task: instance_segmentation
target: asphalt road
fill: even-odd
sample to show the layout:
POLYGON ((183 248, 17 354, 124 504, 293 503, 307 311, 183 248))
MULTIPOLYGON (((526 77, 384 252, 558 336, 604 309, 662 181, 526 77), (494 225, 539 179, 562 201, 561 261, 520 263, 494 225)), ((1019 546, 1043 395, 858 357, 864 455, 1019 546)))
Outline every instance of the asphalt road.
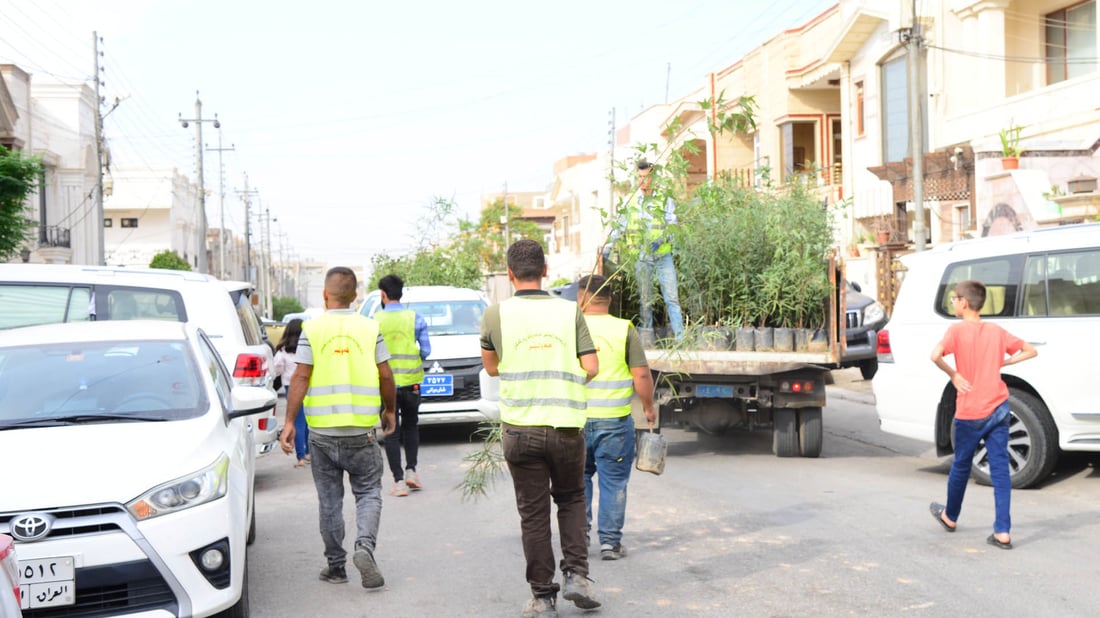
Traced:
MULTIPOLYGON (((858 370, 839 371, 825 411, 825 451, 820 459, 780 459, 771 455, 769 433, 732 432, 721 437, 668 429, 669 459, 663 476, 634 472, 623 540, 630 554, 622 561, 602 562, 594 550, 590 576, 605 605, 592 616, 1000 615, 1043 616, 1096 616, 1100 606, 1100 516, 1100 457, 1067 457, 1042 489, 1013 492, 1014 551, 1003 551, 985 544, 993 520, 992 489, 971 484, 957 534, 945 534, 927 513, 928 502, 944 498, 948 463, 933 457, 927 445, 880 433, 868 386, 858 380, 858 370)), ((351 584, 333 585, 317 580, 324 561, 317 526, 316 497, 309 470, 292 468, 293 458, 276 451, 257 462, 257 540, 248 553, 252 614, 265 617, 350 616, 518 616, 529 595, 510 480, 503 476, 488 499, 465 503, 455 489, 464 472, 463 456, 473 450, 469 429, 423 428, 419 471, 426 488, 402 499, 385 495, 377 559, 387 582, 383 591, 362 590, 349 561, 351 584)), ((558 601, 561 616, 583 614, 569 602, 558 601)), ((345 505, 351 523, 350 491, 345 505)), ((393 483, 387 472, 385 490, 393 483)))

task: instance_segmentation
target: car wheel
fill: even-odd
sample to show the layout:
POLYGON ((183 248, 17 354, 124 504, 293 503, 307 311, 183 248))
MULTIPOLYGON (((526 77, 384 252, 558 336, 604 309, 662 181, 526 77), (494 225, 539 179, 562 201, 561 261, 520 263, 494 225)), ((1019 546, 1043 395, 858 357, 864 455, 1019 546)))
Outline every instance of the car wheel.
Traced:
POLYGON ((246 545, 250 545, 254 543, 257 537, 256 516, 254 497, 253 496, 252 505, 252 512, 248 529, 246 539, 246 545))
POLYGON ((823 442, 822 409, 818 407, 812 408, 803 408, 798 411, 798 426, 799 448, 802 457, 815 458, 821 454, 823 442))
POLYGON ((861 375, 864 380, 871 380, 877 372, 878 366, 878 361, 876 357, 875 359, 862 360, 859 365, 861 375))
POLYGON ((790 409, 773 409, 773 444, 772 449, 774 454, 779 457, 796 457, 800 454, 796 410, 790 409))
MULTIPOLYGON (((1009 394, 1010 422, 1008 443, 1011 486, 1017 489, 1027 488, 1035 485, 1048 477, 1056 464, 1059 452, 1058 448, 1057 429, 1045 406, 1033 395, 1010 388, 1009 394)), ((988 455, 983 441, 974 453, 972 472, 977 482, 986 485, 992 484, 989 472, 988 455)))

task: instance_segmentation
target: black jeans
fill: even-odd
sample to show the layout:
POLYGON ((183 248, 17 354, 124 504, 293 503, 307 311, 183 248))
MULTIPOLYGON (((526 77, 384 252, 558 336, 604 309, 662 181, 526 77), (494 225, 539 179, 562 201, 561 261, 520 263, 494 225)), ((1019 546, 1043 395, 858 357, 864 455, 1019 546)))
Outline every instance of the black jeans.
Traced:
POLYGON ((520 516, 523 548, 527 564, 526 576, 534 596, 554 596, 561 589, 555 581, 555 558, 551 536, 550 503, 552 498, 556 506, 562 556, 560 567, 563 572, 572 571, 582 576, 588 575, 587 542, 587 522, 585 506, 584 473, 586 455, 584 434, 582 429, 558 429, 542 426, 533 427, 504 424, 502 440, 503 452, 513 480, 518 512, 520 516))
POLYGON ((421 398, 419 389, 398 388, 396 392, 397 415, 399 426, 399 430, 387 438, 384 442, 387 458, 395 483, 403 479, 403 468, 415 470, 418 462, 419 435, 418 426, 418 410, 421 398), (406 465, 402 467, 401 447, 403 443, 405 451, 406 465))

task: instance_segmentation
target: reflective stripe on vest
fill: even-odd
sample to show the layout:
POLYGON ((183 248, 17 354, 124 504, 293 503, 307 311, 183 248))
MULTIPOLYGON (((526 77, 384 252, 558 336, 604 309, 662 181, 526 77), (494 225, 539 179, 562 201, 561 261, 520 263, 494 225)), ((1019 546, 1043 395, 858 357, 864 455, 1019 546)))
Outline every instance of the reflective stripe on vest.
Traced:
POLYGON ((398 311, 379 311, 374 314, 374 318, 378 323, 387 348, 391 355, 389 363, 393 373, 396 386, 408 386, 421 383, 423 379, 423 366, 415 333, 416 313, 409 308, 398 311))
POLYGON ((378 425, 381 407, 380 380, 374 353, 379 332, 378 322, 356 313, 334 313, 330 312, 304 322, 302 326, 313 354, 313 369, 302 407, 308 426, 317 428, 340 427, 374 427, 378 425))
POLYGON ((502 347, 499 364, 500 386, 500 419, 510 424, 528 426, 583 427, 586 419, 585 374, 577 358, 576 339, 576 323, 577 307, 575 303, 558 299, 534 299, 512 298, 500 303, 500 315, 502 347))
POLYGON ((665 238, 667 226, 663 209, 652 196, 644 196, 639 201, 640 191, 634 193, 627 205, 627 234, 632 245, 638 249, 641 254, 661 256, 671 252, 671 245, 665 238), (649 251, 650 242, 662 241, 656 251, 649 251))
POLYGON ((610 315, 594 315, 585 314, 585 319, 597 351, 599 363, 599 372, 595 378, 587 384, 587 418, 618 418, 631 414, 631 400, 634 393, 633 384, 633 376, 626 360, 626 345, 630 322, 610 315))

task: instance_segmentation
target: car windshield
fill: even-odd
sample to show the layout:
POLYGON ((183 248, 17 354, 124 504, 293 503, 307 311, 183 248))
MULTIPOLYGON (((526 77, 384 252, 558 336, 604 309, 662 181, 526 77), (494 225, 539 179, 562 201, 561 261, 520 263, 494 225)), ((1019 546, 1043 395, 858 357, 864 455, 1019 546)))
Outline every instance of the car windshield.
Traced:
POLYGON ((84 423, 180 420, 199 416, 209 406, 198 369, 184 341, 126 341, 53 344, 0 348, 0 429, 84 423))
POLYGON ((430 336, 439 335, 476 335, 480 333, 481 319, 486 307, 482 301, 453 301, 413 302, 405 305, 413 310, 427 322, 430 336))

